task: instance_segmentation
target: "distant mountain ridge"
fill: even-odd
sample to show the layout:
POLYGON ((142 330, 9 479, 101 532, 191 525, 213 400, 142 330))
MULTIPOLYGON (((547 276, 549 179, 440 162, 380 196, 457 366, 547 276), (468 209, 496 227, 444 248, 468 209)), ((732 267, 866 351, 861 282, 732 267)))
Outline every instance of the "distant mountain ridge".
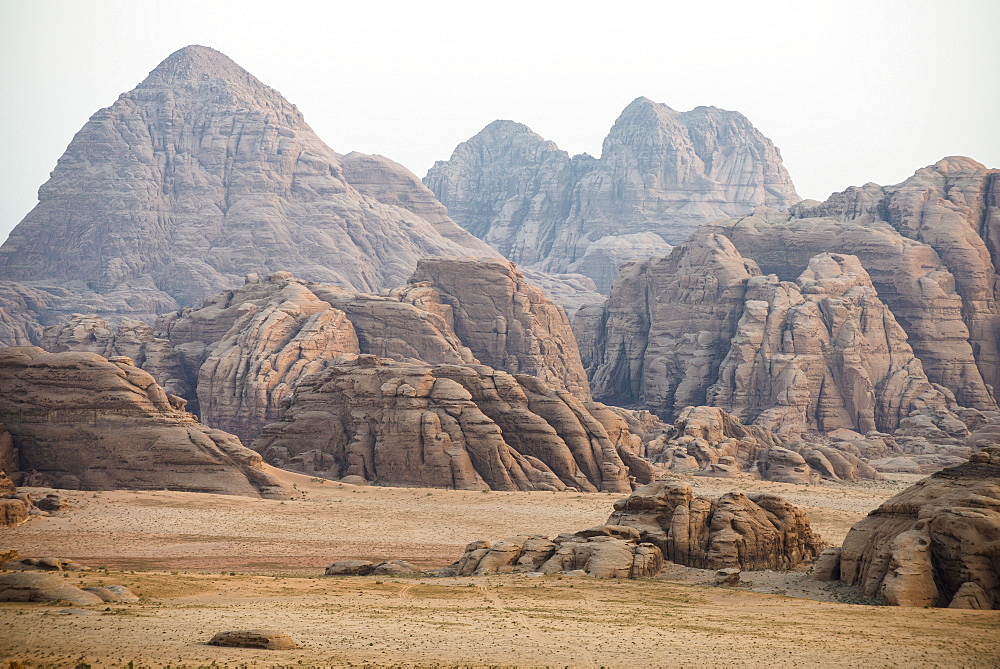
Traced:
POLYGON ((584 154, 572 157, 522 124, 497 120, 456 148, 450 160, 437 162, 424 179, 455 221, 516 263, 550 272, 580 272, 594 279, 601 291, 607 292, 616 269, 628 258, 664 254, 700 225, 714 220, 749 214, 757 207, 786 208, 800 200, 782 163, 777 147, 738 112, 703 106, 684 113, 640 96, 625 108, 606 137, 600 159, 584 154))

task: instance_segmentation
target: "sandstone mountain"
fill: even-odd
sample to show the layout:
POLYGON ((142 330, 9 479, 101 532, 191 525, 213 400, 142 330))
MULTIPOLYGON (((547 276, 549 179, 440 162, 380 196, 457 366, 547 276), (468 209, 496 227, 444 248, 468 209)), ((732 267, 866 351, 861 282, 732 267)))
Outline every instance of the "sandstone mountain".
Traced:
POLYGON ((997 410, 992 391, 1000 381, 996 320, 1000 307, 995 296, 997 239, 1000 229, 1000 178, 997 170, 988 169, 968 158, 949 157, 919 171, 899 185, 882 187, 871 183, 834 194, 825 203, 801 202, 786 212, 761 210, 749 217, 719 222, 705 229, 727 236, 743 256, 754 260, 763 272, 785 281, 795 280, 819 252, 857 255, 882 300, 905 331, 916 356, 922 361, 929 380, 950 390, 961 405, 984 410, 997 410))
POLYGON ((317 137, 296 107, 222 54, 209 48, 191 45, 167 57, 140 85, 94 115, 77 134, 39 193, 39 202, 0 248, 0 336, 5 343, 36 342, 41 328, 73 312, 125 315, 151 322, 155 315, 198 304, 221 288, 238 286, 246 274, 291 271, 304 278, 371 292, 403 284, 421 257, 431 255, 492 255, 492 249, 456 226, 417 178, 390 160, 351 154, 342 159, 317 137))
POLYGON ((36 347, 10 347, 0 351, 0 420, 10 432, 17 455, 18 476, 26 475, 32 484, 72 489, 167 489, 195 492, 277 496, 285 495, 284 486, 264 470, 260 455, 244 447, 235 436, 203 425, 183 409, 183 400, 166 393, 149 374, 134 366, 127 358, 106 359, 94 353, 48 353, 36 347))
POLYGON ((562 490, 630 492, 630 476, 649 482, 654 470, 629 450, 636 446, 622 420, 613 413, 595 411, 565 391, 555 391, 534 376, 509 374, 483 365, 431 365, 420 362, 397 362, 366 355, 332 362, 324 371, 301 380, 282 422, 269 425, 253 446, 269 461, 280 466, 330 478, 354 476, 384 484, 503 490, 562 490))
POLYGON ((906 606, 949 606, 955 608, 1000 609, 1000 448, 994 445, 973 454, 970 462, 941 471, 894 496, 853 526, 846 538, 839 559, 839 576, 843 583, 860 586, 866 595, 879 597, 890 604, 906 606))
POLYGON ((430 258, 421 260, 411 281, 404 287, 381 294, 370 294, 296 279, 287 271, 264 277, 249 275, 241 288, 216 295, 198 309, 185 309, 162 316, 153 329, 137 321, 125 321, 115 329, 98 317, 78 314, 65 324, 46 329, 42 341, 50 351, 90 351, 105 355, 128 355, 171 392, 185 398, 204 421, 252 443, 267 423, 277 420, 300 378, 321 370, 338 356, 363 354, 434 364, 472 364, 483 362, 503 371, 535 375, 553 389, 566 389, 585 402, 591 398, 585 374, 566 314, 538 289, 528 284, 510 261, 495 259, 430 258))
POLYGON ((785 208, 799 200, 776 147, 741 114, 707 106, 683 113, 641 97, 626 107, 606 138, 600 160, 584 154, 572 157, 522 124, 498 120, 456 148, 450 160, 437 162, 424 180, 456 222, 517 263, 555 272, 574 271, 593 277, 602 293, 607 291, 618 265, 625 259, 659 254, 685 239, 698 225, 720 218, 748 214, 759 206, 785 208))
MULTIPOLYGON (((648 409, 669 420, 690 404, 719 406, 746 423, 754 422, 787 434, 845 429, 862 433, 895 431, 913 414, 926 412, 931 420, 958 420, 949 413, 955 399, 947 390, 930 383, 892 312, 881 302, 858 258, 835 253, 816 254, 794 283, 762 274, 754 261, 742 256, 727 237, 713 232, 698 233, 665 258, 655 258, 626 264, 605 306, 584 309, 574 321, 582 356, 590 374, 595 398, 612 404, 648 409)), ((964 425, 956 438, 969 434, 964 425)))

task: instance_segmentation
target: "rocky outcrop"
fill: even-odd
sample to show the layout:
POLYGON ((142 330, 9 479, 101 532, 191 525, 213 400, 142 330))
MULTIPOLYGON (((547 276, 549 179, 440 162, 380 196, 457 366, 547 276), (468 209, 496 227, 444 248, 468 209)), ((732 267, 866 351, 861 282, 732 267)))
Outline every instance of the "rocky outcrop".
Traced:
POLYGON ((463 556, 449 568, 448 573, 459 576, 531 571, 552 573, 577 571, 601 578, 641 578, 655 575, 662 567, 664 559, 691 567, 711 569, 790 569, 804 561, 814 559, 823 547, 818 536, 812 533, 806 513, 776 495, 729 493, 719 498, 695 496, 687 483, 657 481, 634 491, 629 497, 617 501, 607 524, 570 534, 562 534, 551 540, 539 535, 512 537, 496 543, 480 541, 469 544, 463 556))
POLYGON ((632 262, 624 267, 605 306, 582 309, 573 324, 595 399, 614 405, 647 409, 669 421, 684 407, 706 405, 708 387, 715 381, 742 312, 746 280, 759 273, 754 262, 743 259, 729 240, 722 235, 701 235, 674 249, 669 256, 632 262))
POLYGON ((629 475, 648 481, 652 470, 629 469, 622 460, 634 457, 630 435, 610 430, 569 392, 552 389, 535 377, 508 374, 483 365, 430 365, 418 362, 402 363, 364 355, 353 360, 337 361, 322 372, 301 380, 283 421, 270 425, 253 445, 270 463, 332 479, 350 475, 389 485, 430 486, 464 489, 619 491, 631 490, 629 475))
POLYGON ((65 582, 60 576, 53 574, 31 573, 20 573, 16 572, 0 576, 0 601, 9 602, 36 602, 61 601, 84 605, 100 604, 104 601, 97 595, 65 582))
POLYGON ((430 258, 421 260, 408 286, 419 293, 405 298, 442 315, 456 334, 481 363, 515 374, 533 375, 553 388, 566 389, 583 401, 590 400, 590 390, 573 333, 564 311, 553 303, 542 291, 528 283, 512 263, 503 260, 430 258), (419 288, 432 288, 436 295, 420 292, 419 288))
POLYGON ((468 544, 461 559, 445 570, 446 574, 458 576, 476 576, 516 572, 537 572, 549 574, 575 572, 599 578, 648 578, 656 575, 663 566, 663 556, 659 549, 650 543, 638 543, 638 532, 616 527, 602 527, 571 534, 563 534, 551 540, 539 535, 511 537, 498 542, 479 541, 468 544))
POLYGON ((737 567, 744 569, 790 569, 803 561, 815 558, 822 548, 819 537, 812 532, 805 512, 775 495, 763 493, 754 494, 728 493, 717 499, 695 495, 688 483, 680 482, 658 481, 637 489, 630 496, 615 503, 615 510, 607 524, 625 526, 639 530, 641 539, 659 547, 666 559, 689 566, 710 569, 737 567))
POLYGON ((824 203, 816 205, 805 203, 792 209, 793 216, 806 218, 819 216, 830 217, 841 223, 876 225, 883 221, 899 232, 902 237, 919 241, 934 249, 955 282, 948 287, 961 296, 961 316, 968 328, 968 336, 985 383, 994 388, 1000 384, 1000 349, 998 345, 998 322, 1000 307, 994 289, 997 273, 996 258, 1000 245, 1000 171, 988 168, 969 158, 952 156, 917 171, 912 177, 897 185, 882 187, 872 184, 835 194, 824 203))
POLYGON ((745 257, 754 258, 764 273, 774 273, 782 280, 793 281, 817 253, 826 252, 856 255, 871 278, 874 287, 905 331, 930 380, 951 390, 960 404, 982 410, 997 410, 990 390, 998 381, 995 314, 1000 313, 992 287, 997 272, 994 263, 1000 194, 997 173, 968 158, 950 157, 921 170, 900 185, 883 187, 872 183, 833 194, 825 203, 801 202, 786 212, 761 210, 748 217, 715 223, 704 231, 726 234, 745 257))
MULTIPOLYGON (((188 46, 169 56, 137 87, 91 117, 70 144, 49 179, 39 190, 39 203, 12 232, 0 250, 0 310, 0 335, 10 328, 7 296, 23 300, 34 290, 47 297, 27 306, 35 322, 45 325, 74 312, 153 320, 156 314, 199 304, 222 288, 237 287, 249 272, 292 271, 304 278, 371 292, 405 283, 420 257, 431 255, 489 255, 495 252, 451 222, 416 179, 391 162, 372 157, 374 171, 358 166, 365 158, 353 155, 346 170, 337 154, 317 137, 296 107, 222 54, 208 47, 188 46), (376 186, 372 178, 392 177, 376 186)), ((7 342, 24 344, 22 328, 5 336, 7 342)), ((39 328, 29 321, 27 335, 39 328)))
POLYGON ((845 428, 861 433, 895 431, 916 412, 940 412, 960 423, 948 410, 954 399, 928 381, 903 332, 877 294, 857 257, 825 253, 814 257, 794 284, 760 274, 754 261, 743 258, 726 236, 717 233, 697 234, 666 257, 626 265, 605 306, 582 310, 574 325, 596 399, 613 404, 642 407, 670 420, 687 405, 721 406, 742 421, 794 436, 809 430, 830 431, 845 428))
POLYGON ((0 419, 6 426, 18 451, 19 469, 39 484, 72 489, 158 489, 252 495, 284 495, 284 486, 264 470, 260 455, 242 446, 236 436, 202 425, 146 373, 124 357, 109 361, 91 352, 48 353, 36 347, 10 347, 0 351, 0 419))
POLYGON ((844 583, 859 586, 866 595, 878 597, 893 605, 910 606, 949 606, 957 608, 1000 609, 1000 448, 994 445, 973 454, 969 462, 939 472, 894 496, 853 526, 845 539, 840 561, 840 580, 844 583))
POLYGON ((456 148, 450 160, 437 162, 424 180, 456 222, 515 262, 553 272, 577 271, 592 277, 603 292, 609 290, 612 264, 621 260, 601 250, 629 247, 641 257, 664 251, 663 244, 682 242, 698 225, 720 218, 748 214, 757 206, 786 207, 799 200, 776 147, 741 114, 708 106, 682 113, 640 97, 626 107, 605 140, 600 160, 586 155, 571 157, 523 125, 509 121, 496 121, 456 148))
POLYGON ((775 429, 793 429, 792 425, 803 425, 826 432, 841 428, 867 433, 874 430, 892 432, 914 411, 928 407, 947 412, 948 398, 930 384, 903 331, 875 291, 869 277, 856 257, 827 253, 814 256, 796 283, 782 282, 772 275, 747 279, 742 314, 715 383, 708 391, 708 403, 733 412, 739 419, 775 429))

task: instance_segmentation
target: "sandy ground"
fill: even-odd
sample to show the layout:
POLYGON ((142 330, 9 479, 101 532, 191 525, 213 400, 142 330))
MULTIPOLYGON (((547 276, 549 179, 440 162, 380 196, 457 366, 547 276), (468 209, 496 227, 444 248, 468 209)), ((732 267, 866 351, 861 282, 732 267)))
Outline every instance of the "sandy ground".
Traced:
MULTIPOLYGON (((61 604, 0 604, 0 662, 20 661, 29 666, 125 666, 294 665, 445 666, 641 666, 678 665, 1000 666, 1000 612, 902 609, 842 603, 859 599, 849 588, 809 581, 807 573, 745 572, 746 584, 731 589, 710 586, 711 573, 674 566, 652 581, 620 581, 515 575, 466 579, 320 577, 323 565, 340 558, 406 559, 427 567, 452 563, 470 540, 533 532, 550 535, 604 523, 618 495, 563 493, 504 493, 348 486, 287 473, 301 497, 286 501, 165 492, 66 492, 71 509, 0 532, 0 546, 13 546, 26 556, 70 557, 103 571, 67 574, 68 583, 128 585, 144 597, 142 603, 72 607, 82 614, 66 615, 61 604), (300 643, 299 651, 271 651, 216 648, 204 644, 216 631, 259 627, 280 629, 300 643)), ((697 477, 689 479, 699 493, 718 494, 732 489, 775 492, 808 508, 817 531, 838 544, 852 523, 917 477, 865 485, 806 486, 697 477)))

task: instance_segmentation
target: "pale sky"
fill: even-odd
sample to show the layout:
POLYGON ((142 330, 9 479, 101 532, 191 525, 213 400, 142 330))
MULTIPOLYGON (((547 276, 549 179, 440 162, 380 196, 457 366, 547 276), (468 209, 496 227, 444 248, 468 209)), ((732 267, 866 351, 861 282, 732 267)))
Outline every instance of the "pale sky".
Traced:
POLYGON ((447 159, 458 144, 498 117, 522 122, 571 153, 600 154, 601 142, 622 109, 639 94, 683 111, 704 104, 740 111, 778 145, 800 196, 821 199, 850 185, 896 183, 946 155, 968 155, 990 167, 1000 167, 1000 0, 886 0, 687 2, 503 2, 230 2, 207 0, 0 0, 0 241, 28 211, 63 150, 89 116, 135 86, 168 54, 191 43, 217 48, 297 105, 318 135, 339 152, 357 151, 387 155, 423 177, 435 160, 447 159))

